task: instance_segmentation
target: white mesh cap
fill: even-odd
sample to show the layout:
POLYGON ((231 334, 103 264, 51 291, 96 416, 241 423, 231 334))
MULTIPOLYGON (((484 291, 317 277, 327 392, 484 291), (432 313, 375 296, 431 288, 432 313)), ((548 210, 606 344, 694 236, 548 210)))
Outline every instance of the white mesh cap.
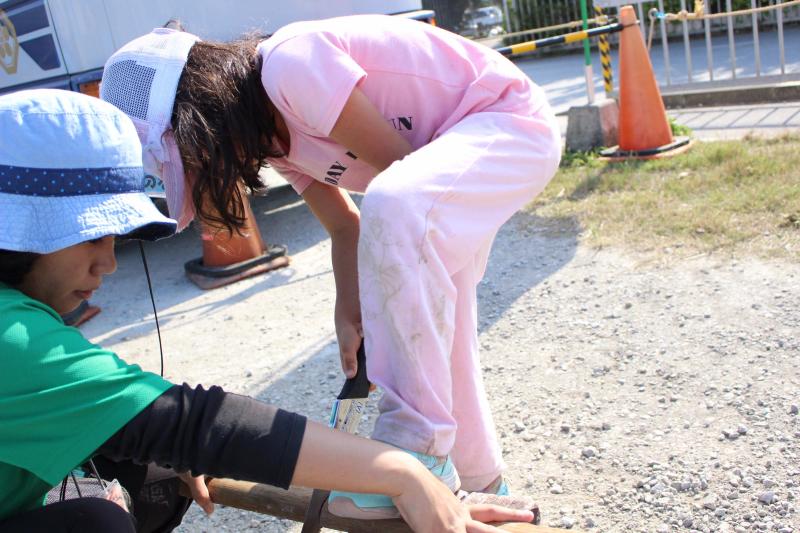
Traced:
POLYGON ((194 215, 190 192, 178 149, 171 128, 171 118, 178 83, 191 47, 201 39, 193 34, 166 28, 156 28, 150 33, 127 43, 109 58, 104 69, 100 90, 100 98, 113 104, 127 114, 133 120, 143 147, 144 171, 160 178, 164 184, 170 216, 177 220, 179 231, 187 226, 194 215))

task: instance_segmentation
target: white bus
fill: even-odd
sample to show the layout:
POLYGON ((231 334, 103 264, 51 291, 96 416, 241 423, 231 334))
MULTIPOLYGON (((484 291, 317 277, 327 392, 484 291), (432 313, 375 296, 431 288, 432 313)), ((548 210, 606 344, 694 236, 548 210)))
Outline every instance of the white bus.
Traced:
POLYGON ((366 13, 400 14, 432 22, 433 12, 421 10, 421 0, 297 0, 268 2, 260 0, 0 0, 0 94, 25 88, 48 87, 72 90, 97 95, 103 64, 114 51, 132 39, 166 23, 172 19, 179 20, 186 30, 210 40, 229 40, 249 32, 268 34, 293 21, 366 13))

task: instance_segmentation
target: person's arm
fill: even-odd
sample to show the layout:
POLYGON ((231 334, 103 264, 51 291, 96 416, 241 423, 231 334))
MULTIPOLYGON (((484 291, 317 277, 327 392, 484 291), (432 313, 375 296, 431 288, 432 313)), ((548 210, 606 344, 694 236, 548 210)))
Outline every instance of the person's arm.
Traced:
POLYGON ((305 417, 279 409, 248 397, 226 392, 216 385, 206 390, 201 385, 194 388, 184 384, 171 387, 133 418, 98 448, 97 452, 115 461, 128 460, 143 464, 152 463, 182 472, 232 478, 269 484, 285 488, 290 485, 306 425, 305 417))
POLYGON ((314 181, 301 194, 311 210, 320 221, 331 237, 331 255, 336 291, 335 313, 334 317, 343 371, 348 378, 353 377, 357 369, 356 353, 363 336, 358 285, 357 252, 359 232, 359 214, 358 209, 346 191, 333 186, 314 181))
MULTIPOLYGON (((227 393, 218 387, 192 389, 186 384, 170 388, 102 445, 97 452, 117 461, 129 459, 139 463, 153 463, 176 470, 270 484, 286 488, 291 484, 310 487, 388 494, 393 497, 401 512, 415 531, 471 531, 476 532, 497 531, 472 520, 467 510, 444 485, 410 455, 384 444, 355 436, 311 422, 306 423, 305 418, 243 396, 227 393)), ((474 517, 483 520, 532 520, 531 513, 491 507, 474 517)))
POLYGON ((491 505, 468 507, 462 504, 450 490, 416 459, 404 451, 380 442, 362 438, 309 421, 293 478, 293 485, 327 489, 384 494, 391 496, 401 514, 413 531, 436 533, 445 532, 500 533, 499 529, 487 525, 481 522, 523 521, 528 522, 534 518, 530 511, 518 511, 491 505))
POLYGON ((409 142, 391 126, 389 122, 368 99, 361 90, 355 87, 345 104, 329 135, 331 139, 348 149, 360 159, 381 172, 387 168, 394 162, 401 159, 413 151, 409 142))
MULTIPOLYGON (((356 353, 363 335, 358 292, 357 253, 359 227, 358 209, 345 191, 319 182, 313 182, 304 191, 302 195, 307 204, 329 233, 332 243, 332 263, 337 292, 335 320, 343 371, 348 378, 354 376, 357 370, 356 353)), ((396 131, 357 87, 351 93, 329 135, 331 139, 343 146, 380 172, 412 151, 411 144, 396 131)))

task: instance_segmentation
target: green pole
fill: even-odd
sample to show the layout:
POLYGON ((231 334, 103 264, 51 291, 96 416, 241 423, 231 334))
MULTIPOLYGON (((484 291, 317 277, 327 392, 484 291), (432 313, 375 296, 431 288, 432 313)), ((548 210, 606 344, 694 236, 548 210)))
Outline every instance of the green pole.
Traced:
MULTIPOLYGON (((587 92, 589 104, 594 103, 594 86, 592 72, 592 63, 589 40, 587 39, 583 42, 585 61, 585 71, 587 87, 587 92)), ((582 26, 584 30, 588 30, 588 17, 587 0, 580 0, 580 7, 583 24, 582 26)))

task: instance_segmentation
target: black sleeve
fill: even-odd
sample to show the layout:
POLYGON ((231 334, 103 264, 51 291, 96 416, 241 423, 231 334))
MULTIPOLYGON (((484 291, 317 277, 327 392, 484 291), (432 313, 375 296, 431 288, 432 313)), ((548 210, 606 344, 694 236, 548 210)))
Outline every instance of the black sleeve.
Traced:
POLYGON ((279 409, 248 397, 228 393, 215 386, 206 391, 201 385, 193 389, 186 384, 169 389, 124 426, 99 448, 96 452, 116 461, 131 459, 140 464, 153 463, 181 472, 189 470, 195 475, 201 474, 269 484, 287 489, 293 476, 306 424, 305 417, 279 409))

